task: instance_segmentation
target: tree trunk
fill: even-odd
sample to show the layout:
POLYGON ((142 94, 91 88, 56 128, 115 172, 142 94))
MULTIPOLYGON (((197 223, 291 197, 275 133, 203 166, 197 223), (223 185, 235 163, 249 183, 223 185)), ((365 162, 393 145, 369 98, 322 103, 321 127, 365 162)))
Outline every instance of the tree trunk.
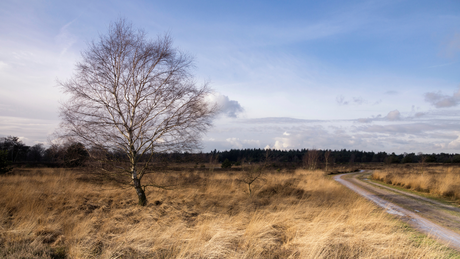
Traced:
POLYGON ((141 206, 145 206, 147 203, 147 199, 144 191, 141 186, 140 181, 140 179, 133 179, 134 183, 134 187, 138 196, 138 204, 141 206))

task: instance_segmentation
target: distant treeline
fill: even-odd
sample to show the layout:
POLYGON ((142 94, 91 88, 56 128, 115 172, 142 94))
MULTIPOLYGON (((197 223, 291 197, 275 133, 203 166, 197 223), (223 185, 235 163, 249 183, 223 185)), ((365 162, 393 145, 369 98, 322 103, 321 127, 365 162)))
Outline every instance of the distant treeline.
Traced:
MULTIPOLYGON (((322 150, 310 149, 284 150, 244 149, 233 149, 226 151, 219 151, 215 150, 208 153, 202 153, 201 156, 206 156, 207 160, 213 157, 217 158, 220 163, 227 159, 233 162, 263 162, 267 159, 274 162, 291 163, 301 164, 308 160, 309 153, 316 153, 312 156, 322 163, 325 163, 325 156, 329 152, 328 163, 335 164, 364 163, 376 162, 385 163, 417 163, 422 162, 431 163, 435 162, 440 163, 460 163, 460 154, 456 154, 442 153, 438 154, 408 153, 399 154, 382 152, 370 152, 355 150, 322 150)), ((181 153, 179 156, 185 155, 181 153)), ((193 154, 189 154, 191 157, 193 154)))
POLYGON ((46 148, 43 144, 38 144, 31 146, 25 145, 18 137, 10 136, 8 137, 0 138, 0 160, 7 160, 10 164, 17 165, 23 164, 34 165, 38 164, 51 167, 71 167, 82 166, 89 159, 89 154, 84 146, 79 143, 68 143, 61 145, 52 145, 46 148))
MULTIPOLYGON (((456 154, 442 153, 438 154, 406 153, 400 154, 381 152, 370 152, 355 150, 318 150, 314 149, 280 150, 268 150, 260 149, 234 149, 223 151, 217 151, 194 153, 183 152, 154 154, 154 162, 159 163, 194 163, 198 164, 211 163, 221 163, 227 159, 233 164, 266 162, 294 166, 305 166, 313 164, 317 166, 328 164, 379 163, 460 163, 460 154, 456 154)), ((60 145, 53 145, 46 147, 42 144, 38 144, 31 146, 27 146, 17 137, 10 136, 8 137, 0 138, 0 150, 9 162, 13 164, 42 164, 48 166, 63 166, 70 167, 83 165, 90 158, 91 148, 86 147, 79 143, 68 143, 60 145)), ((122 160, 125 155, 121 150, 108 152, 111 157, 118 157, 122 160)))

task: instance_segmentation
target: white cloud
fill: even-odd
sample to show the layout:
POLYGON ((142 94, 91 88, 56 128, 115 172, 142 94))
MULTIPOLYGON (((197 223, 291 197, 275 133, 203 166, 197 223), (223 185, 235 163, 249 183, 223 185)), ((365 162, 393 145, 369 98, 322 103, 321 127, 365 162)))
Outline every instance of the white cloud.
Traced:
POLYGON ((285 136, 289 136, 290 134, 286 132, 284 132, 283 135, 285 136))
POLYGON ((238 103, 239 102, 234 100, 230 100, 228 96, 223 95, 219 93, 216 93, 212 94, 207 97, 207 101, 212 104, 216 104, 219 108, 220 109, 220 113, 228 117, 235 118, 244 111, 244 108, 238 103))
POLYGON ((446 108, 456 106, 460 103, 460 88, 458 91, 452 94, 452 96, 448 95, 444 95, 440 92, 442 91, 434 92, 430 92, 425 94, 425 101, 430 103, 436 107, 437 108, 446 108))
POLYGON ((235 147, 241 149, 243 146, 239 140, 238 138, 227 138, 226 141, 231 144, 232 147, 235 147))
POLYGON ((284 138, 280 140, 277 140, 273 146, 273 149, 282 150, 286 150, 290 148, 292 148, 292 147, 289 143, 288 144, 289 140, 290 139, 284 138))
MULTIPOLYGON (((460 147, 460 137, 455 140, 448 143, 447 148, 458 150, 460 147)), ((445 148, 447 146, 443 145, 442 144, 441 148, 445 148)))
POLYGON ((454 140, 448 143, 447 146, 448 148, 453 149, 459 149, 460 147, 460 132, 456 131, 455 133, 456 133, 458 137, 454 140))
POLYGON ((260 145, 260 141, 258 140, 246 140, 248 139, 241 140, 238 138, 227 138, 226 141, 227 142, 231 145, 232 148, 236 148, 240 149, 245 148, 250 148, 259 147, 260 145))
POLYGON ((285 150, 294 149, 311 148, 315 147, 319 149, 340 149, 342 148, 353 149, 357 146, 368 146, 362 136, 356 137, 349 131, 334 127, 330 127, 326 128, 318 125, 319 126, 303 127, 295 128, 289 136, 275 137, 274 140, 273 149, 285 150))
POLYGON ((401 116, 399 111, 397 110, 392 110, 394 111, 390 111, 386 117, 386 119, 390 120, 391 121, 396 121, 401 119, 401 116))

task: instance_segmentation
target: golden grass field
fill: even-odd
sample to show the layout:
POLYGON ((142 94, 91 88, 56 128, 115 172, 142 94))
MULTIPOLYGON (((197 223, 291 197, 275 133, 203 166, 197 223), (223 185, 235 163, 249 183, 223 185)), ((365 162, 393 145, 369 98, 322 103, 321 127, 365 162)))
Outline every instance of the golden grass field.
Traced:
POLYGON ((83 173, 74 170, 58 169, 16 169, 16 174, 0 176, 0 258, 7 258, 447 258, 459 255, 444 246, 415 233, 368 201, 337 183, 321 171, 265 172, 262 180, 255 181, 254 195, 249 197, 246 185, 238 180, 242 178, 242 172, 213 173, 207 172, 168 172, 153 174, 151 180, 161 183, 177 183, 172 190, 152 188, 146 190, 149 202, 146 207, 136 206, 137 198, 132 187, 122 188, 114 183, 95 181, 82 177, 83 173))
POLYGON ((440 166, 427 168, 420 166, 413 166, 415 167, 399 168, 389 168, 374 171, 372 178, 390 184, 417 191, 429 193, 433 195, 455 201, 460 202, 460 167, 450 167, 440 166))

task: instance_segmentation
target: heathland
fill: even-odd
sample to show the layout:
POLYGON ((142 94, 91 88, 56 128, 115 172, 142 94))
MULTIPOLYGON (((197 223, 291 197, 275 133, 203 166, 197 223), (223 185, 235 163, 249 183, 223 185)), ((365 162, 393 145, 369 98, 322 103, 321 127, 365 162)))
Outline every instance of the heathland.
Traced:
POLYGON ((422 164, 417 165, 418 166, 402 167, 403 168, 390 167, 375 171, 372 176, 373 179, 382 181, 388 184, 402 187, 411 190, 428 194, 454 202, 460 201, 460 167, 444 166, 429 167, 422 164))
POLYGON ((148 187, 146 191, 150 203, 144 207, 136 206, 137 198, 131 188, 125 188, 112 178, 104 178, 81 169, 16 168, 9 174, 0 177, 0 257, 5 258, 440 258, 457 257, 456 253, 444 246, 412 230, 370 202, 339 184, 320 170, 265 170, 251 186, 252 196, 248 192, 248 187, 244 180, 251 168, 244 171, 221 171, 203 170, 163 171, 148 175, 151 181, 168 188, 148 187))

